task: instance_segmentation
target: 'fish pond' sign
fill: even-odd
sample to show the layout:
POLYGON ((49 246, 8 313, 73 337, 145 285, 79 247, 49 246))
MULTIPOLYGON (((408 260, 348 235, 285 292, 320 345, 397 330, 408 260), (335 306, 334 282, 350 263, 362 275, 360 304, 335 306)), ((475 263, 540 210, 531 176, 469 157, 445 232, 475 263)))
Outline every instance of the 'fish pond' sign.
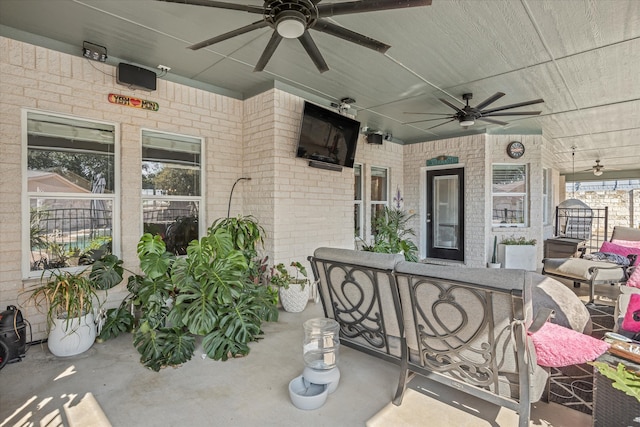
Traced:
POLYGON ((459 158, 457 157, 450 156, 446 156, 442 155, 444 156, 440 156, 430 159, 429 158, 426 162, 426 166, 437 166, 444 165, 455 164, 459 163, 459 158))
POLYGON ((145 110, 158 111, 159 109, 159 104, 156 102, 133 97, 115 94, 108 94, 108 100, 110 103, 123 105, 129 107, 145 109, 145 110))

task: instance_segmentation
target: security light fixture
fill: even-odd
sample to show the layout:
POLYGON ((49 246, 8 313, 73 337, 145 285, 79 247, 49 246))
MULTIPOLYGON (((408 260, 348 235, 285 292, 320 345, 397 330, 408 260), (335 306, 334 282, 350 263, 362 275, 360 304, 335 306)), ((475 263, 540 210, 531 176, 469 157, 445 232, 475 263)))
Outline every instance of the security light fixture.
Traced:
POLYGON ((83 56, 89 59, 101 62, 106 62, 107 56, 107 51, 106 47, 94 44, 90 42, 84 41, 83 44, 83 56))

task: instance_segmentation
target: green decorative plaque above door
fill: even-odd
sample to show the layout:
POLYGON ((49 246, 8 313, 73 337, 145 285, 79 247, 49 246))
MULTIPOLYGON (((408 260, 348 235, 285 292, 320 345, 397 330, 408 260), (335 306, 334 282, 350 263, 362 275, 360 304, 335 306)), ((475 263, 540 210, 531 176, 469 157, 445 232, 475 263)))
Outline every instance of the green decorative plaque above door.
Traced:
POLYGON ((426 166, 433 166, 446 165, 455 164, 459 163, 459 159, 458 157, 442 155, 431 159, 426 160, 426 166))

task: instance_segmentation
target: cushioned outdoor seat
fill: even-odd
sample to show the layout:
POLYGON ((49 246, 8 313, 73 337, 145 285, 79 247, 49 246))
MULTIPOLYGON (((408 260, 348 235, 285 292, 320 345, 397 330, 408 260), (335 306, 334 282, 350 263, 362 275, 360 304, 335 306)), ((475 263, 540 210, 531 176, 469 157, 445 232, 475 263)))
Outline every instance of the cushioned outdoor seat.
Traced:
MULTIPOLYGON (((591 260, 580 258, 545 258, 543 261, 543 268, 542 273, 546 275, 571 280, 575 284, 584 283, 590 286, 590 302, 593 302, 595 297, 595 285, 623 283, 628 279, 628 267, 619 265, 609 262, 597 260, 591 260)), ((640 241, 640 229, 616 226, 611 237, 611 242, 618 242, 622 246, 632 244, 640 241)), ((640 248, 638 248, 638 253, 640 253, 640 248)))

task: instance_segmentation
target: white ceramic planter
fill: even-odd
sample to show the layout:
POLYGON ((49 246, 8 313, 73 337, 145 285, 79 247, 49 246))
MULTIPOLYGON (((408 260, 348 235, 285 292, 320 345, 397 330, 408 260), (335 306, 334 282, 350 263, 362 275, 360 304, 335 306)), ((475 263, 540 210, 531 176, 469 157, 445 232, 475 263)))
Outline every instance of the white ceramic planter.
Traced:
POLYGON ((280 297, 280 301, 284 309, 288 312, 300 312, 304 310, 310 297, 310 290, 311 286, 307 284, 303 289, 301 284, 290 284, 288 289, 280 288, 279 293, 280 297))
POLYGON ((65 319, 55 319, 48 336, 47 342, 50 352, 56 356, 63 357, 77 355, 89 349, 95 341, 96 335, 96 327, 93 314, 90 313, 80 318, 73 318, 68 321, 65 319))
POLYGON ((498 244, 498 258, 505 269, 522 269, 530 271, 536 271, 536 248, 532 245, 510 245, 498 244))
POLYGON ((487 263, 487 267, 489 268, 496 269, 500 269, 501 267, 501 263, 487 263))

